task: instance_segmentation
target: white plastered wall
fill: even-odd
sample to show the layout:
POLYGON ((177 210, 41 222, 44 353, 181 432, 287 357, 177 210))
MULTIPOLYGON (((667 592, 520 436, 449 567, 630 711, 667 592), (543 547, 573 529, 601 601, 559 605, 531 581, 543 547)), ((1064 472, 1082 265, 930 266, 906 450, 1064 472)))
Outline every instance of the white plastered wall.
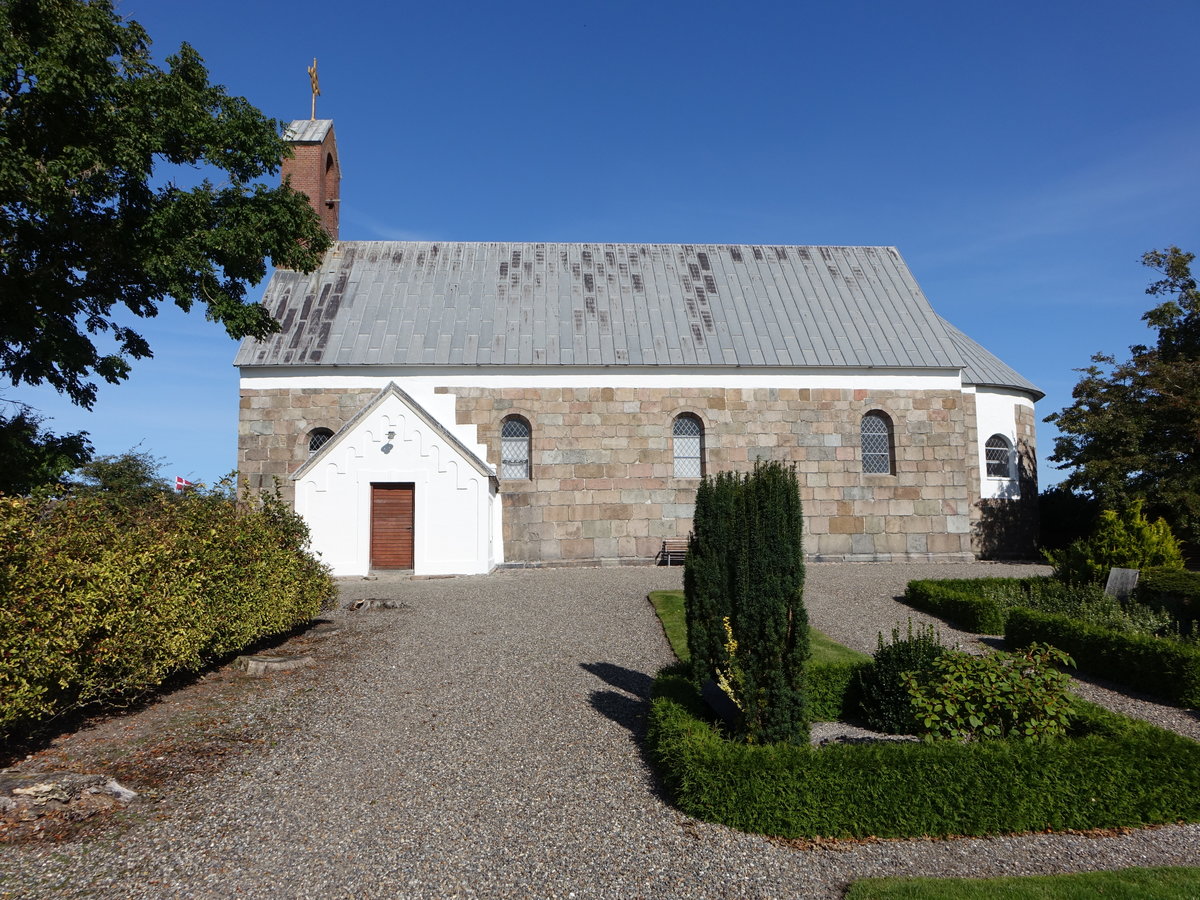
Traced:
MULTIPOLYGON (((331 442, 296 481, 296 509, 311 528, 313 547, 338 576, 365 575, 370 571, 370 500, 372 483, 414 483, 414 575, 484 574, 503 561, 500 522, 501 510, 493 481, 466 457, 462 450, 396 394, 390 394, 331 442)), ((453 423, 453 396, 438 395, 432 402, 448 405, 453 423)), ((486 449, 472 441, 465 448, 483 458, 486 449)), ((446 410, 426 410, 435 420, 446 422, 446 410)))
POLYGON ((1003 435, 1016 452, 1018 447, 1016 429, 1016 411, 1019 405, 1033 409, 1033 401, 1028 395, 1020 392, 991 387, 979 387, 974 389, 976 396, 977 428, 978 444, 976 448, 979 466, 981 499, 994 499, 999 498, 1018 499, 1021 493, 1017 477, 1009 478, 988 477, 985 446, 988 439, 995 434, 1003 435))

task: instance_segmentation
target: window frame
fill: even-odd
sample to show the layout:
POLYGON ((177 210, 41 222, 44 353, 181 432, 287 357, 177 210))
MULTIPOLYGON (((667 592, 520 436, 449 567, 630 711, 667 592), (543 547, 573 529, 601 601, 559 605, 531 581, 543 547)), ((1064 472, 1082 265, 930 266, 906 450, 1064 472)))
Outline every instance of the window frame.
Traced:
POLYGON ((528 418, 519 414, 509 414, 501 420, 499 432, 499 459, 498 474, 500 481, 525 481, 532 480, 532 426, 528 418), (507 459, 506 448, 518 446, 518 441, 524 447, 523 459, 507 459), (525 433, 521 435, 505 435, 506 428, 510 424, 523 427, 525 433), (522 462, 524 474, 519 475, 506 473, 522 462))
POLYGON ((334 436, 334 431, 326 427, 316 427, 309 430, 307 434, 307 447, 309 456, 314 455, 328 443, 334 436), (321 438, 320 442, 314 446, 314 442, 321 438))
POLYGON ((873 409, 864 413, 860 419, 859 449, 860 453, 860 463, 862 474, 867 475, 894 476, 896 472, 896 455, 894 426, 892 418, 883 410, 873 409), (875 449, 867 450, 867 437, 874 438, 882 437, 886 442, 885 452, 875 449), (885 467, 881 470, 868 468, 868 459, 876 459, 884 456, 885 467), (883 426, 883 430, 873 430, 868 432, 865 427, 870 419, 877 421, 883 426))
MULTIPOLYGON (((987 478, 1000 481, 1012 481, 1016 479, 1016 459, 1015 444, 1005 434, 997 432, 988 437, 984 444, 984 473, 987 478), (1005 466, 1006 470, 1005 474, 993 474, 991 470, 993 460, 989 458, 990 451, 1003 449, 1006 455, 1005 466), (991 446, 997 439, 1002 442, 1003 446, 991 446)), ((999 464, 999 460, 994 461, 999 464)))
POLYGON ((696 480, 703 478, 706 472, 706 457, 705 426, 701 417, 690 410, 677 413, 672 419, 671 431, 672 477, 677 479, 696 480), (681 455, 680 438, 695 440, 696 455, 681 455), (696 474, 680 474, 681 461, 685 463, 695 460, 696 474), (697 434, 679 434, 679 427, 684 422, 694 423, 697 434))

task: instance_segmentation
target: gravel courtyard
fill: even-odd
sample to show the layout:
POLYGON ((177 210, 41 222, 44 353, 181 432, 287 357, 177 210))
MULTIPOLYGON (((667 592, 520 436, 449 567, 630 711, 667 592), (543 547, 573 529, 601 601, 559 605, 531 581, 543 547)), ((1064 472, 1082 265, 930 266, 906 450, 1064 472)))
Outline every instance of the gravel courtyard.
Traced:
MULTIPOLYGON (((377 898, 474 897, 839 897, 849 880, 880 874, 1030 874, 1142 865, 1200 864, 1200 826, 1173 826, 1110 837, 1051 835, 940 841, 894 841, 802 849, 689 819, 666 805, 640 755, 638 741, 651 675, 673 658, 644 595, 651 589, 680 587, 681 569, 633 567, 501 571, 490 576, 416 581, 400 578, 342 582, 342 601, 379 597, 403 602, 404 609, 333 613, 342 630, 320 641, 320 681, 236 715, 279 722, 278 741, 235 758, 214 777, 176 785, 162 808, 112 836, 62 844, 0 847, 0 897, 377 898)), ((992 564, 810 564, 806 600, 813 625, 857 649, 873 650, 876 632, 922 616, 891 600, 910 578, 1034 573, 1041 568, 992 564)), ((1200 737, 1195 715, 1084 685, 1086 694, 1200 737)), ((975 637, 942 631, 946 639, 968 641, 975 637)))

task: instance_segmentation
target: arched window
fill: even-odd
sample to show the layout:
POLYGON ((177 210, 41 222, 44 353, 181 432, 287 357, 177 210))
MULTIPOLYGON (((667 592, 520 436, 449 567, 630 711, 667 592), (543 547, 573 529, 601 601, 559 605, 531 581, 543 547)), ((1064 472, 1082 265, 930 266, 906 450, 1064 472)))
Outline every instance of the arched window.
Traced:
POLYGON ((317 452, 321 447, 331 439, 333 435, 333 431, 327 428, 315 428, 309 432, 308 439, 308 448, 310 454, 317 452))
POLYGON ((531 479, 531 428, 529 422, 520 416, 510 416, 503 420, 501 430, 501 479, 531 479))
POLYGON ((993 434, 985 443, 986 473, 988 477, 1001 478, 1014 478, 1014 456, 1012 443, 1002 434, 993 434))
POLYGON ((865 474, 893 474, 893 433, 890 419, 881 412, 873 411, 864 415, 861 421, 861 443, 862 469, 865 474))
POLYGON ((703 453, 703 426, 699 418, 694 415, 685 413, 674 418, 672 433, 673 442, 674 478, 700 478, 704 474, 703 453))

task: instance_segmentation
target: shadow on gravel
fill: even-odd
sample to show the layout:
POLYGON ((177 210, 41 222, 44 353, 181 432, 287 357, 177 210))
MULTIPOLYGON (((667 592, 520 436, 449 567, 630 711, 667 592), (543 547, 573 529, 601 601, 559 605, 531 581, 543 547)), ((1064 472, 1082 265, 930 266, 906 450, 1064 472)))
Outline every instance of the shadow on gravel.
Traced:
POLYGON ((643 673, 610 663, 596 662, 598 663, 581 663, 580 667, 611 685, 645 700, 649 699, 653 682, 652 677, 643 673))

